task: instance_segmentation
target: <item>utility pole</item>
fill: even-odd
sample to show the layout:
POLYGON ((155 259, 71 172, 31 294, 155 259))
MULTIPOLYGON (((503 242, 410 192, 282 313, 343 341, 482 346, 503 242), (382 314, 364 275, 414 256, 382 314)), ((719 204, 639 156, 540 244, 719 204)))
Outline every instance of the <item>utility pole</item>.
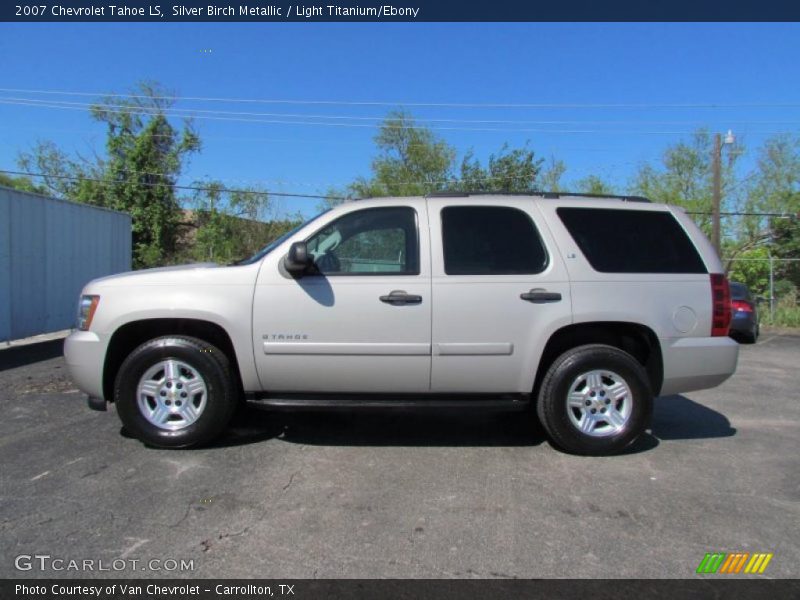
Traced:
POLYGON ((720 216, 721 194, 721 136, 718 132, 714 138, 714 145, 712 165, 713 178, 712 217, 712 244, 718 256, 721 256, 720 216))
MULTIPOLYGON (((712 161, 713 189, 712 192, 712 244, 718 256, 721 256, 721 226, 720 222, 721 198, 721 155, 723 142, 719 133, 714 135, 714 147, 712 161)), ((731 130, 728 130, 724 140, 724 144, 732 146, 735 142, 735 138, 731 130)))

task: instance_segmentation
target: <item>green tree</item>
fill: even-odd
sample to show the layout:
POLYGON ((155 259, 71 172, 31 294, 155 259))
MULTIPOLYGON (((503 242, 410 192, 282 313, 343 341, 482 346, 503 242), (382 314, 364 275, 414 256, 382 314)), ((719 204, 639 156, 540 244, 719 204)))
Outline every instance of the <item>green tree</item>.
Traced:
POLYGON ((174 101, 165 98, 172 96, 156 84, 142 83, 138 94, 133 99, 107 98, 91 108, 93 118, 107 125, 106 159, 103 178, 107 184, 104 189, 105 206, 130 213, 133 221, 134 265, 138 267, 154 266, 166 261, 174 251, 180 210, 174 188, 186 157, 200 149, 200 140, 189 122, 185 122, 180 132, 167 120, 166 111, 174 101))
POLYGON ((605 195, 609 195, 614 194, 613 187, 608 183, 598 176, 590 175, 580 180, 576 184, 579 192, 590 194, 605 195))
MULTIPOLYGON (((367 197, 424 195, 439 191, 475 191, 517 193, 531 192, 541 188, 540 176, 549 173, 556 183, 565 169, 562 162, 553 160, 549 171, 543 171, 544 161, 536 157, 534 151, 528 148, 511 148, 506 144, 497 153, 491 154, 485 166, 477 159, 472 151, 467 152, 456 169, 456 150, 426 127, 418 125, 412 116, 402 110, 388 113, 375 139, 378 154, 371 164, 371 176, 358 178, 344 192, 334 189, 328 191, 328 196, 367 197)), ((341 200, 326 200, 326 206, 338 204, 341 200)))
POLYGON ((198 189, 189 203, 194 209, 187 212, 184 222, 183 248, 180 254, 183 259, 228 263, 251 255, 268 243, 298 225, 302 220, 301 215, 280 219, 275 218, 275 210, 266 191, 254 187, 234 190, 228 190, 218 181, 196 183, 198 189))
MULTIPOLYGON (((688 211, 704 214, 695 215, 695 219, 707 235, 711 233, 713 138, 707 130, 698 130, 689 142, 681 142, 667 147, 663 154, 660 167, 646 163, 639 167, 630 186, 632 193, 645 196, 655 201, 682 206, 688 211)), ((735 166, 744 149, 740 147, 735 147, 727 156, 722 165, 722 211, 729 210, 737 204, 736 195, 735 166)), ((723 234, 730 234, 731 222, 723 222, 723 234)))
POLYGON ((21 152, 18 156, 17 161, 20 168, 25 171, 38 173, 42 174, 40 186, 46 194, 58 198, 76 201, 94 203, 100 195, 89 192, 90 188, 98 187, 97 182, 84 180, 101 177, 102 160, 97 160, 94 166, 83 159, 73 159, 60 149, 52 141, 38 141, 29 152, 21 152))
POLYGON ((21 176, 17 177, 13 177, 0 172, 0 186, 3 186, 22 191, 42 194, 46 193, 46 189, 42 186, 33 183, 30 178, 21 176))
POLYGON ((395 111, 388 114, 375 138, 378 154, 372 163, 372 176, 368 179, 359 177, 349 188, 349 194, 356 197, 368 197, 422 195, 446 189, 453 178, 452 171, 456 151, 444 141, 436 137, 429 129, 417 125, 413 117, 402 111, 395 111))
POLYGON ((770 229, 770 247, 774 255, 780 259, 789 259, 776 261, 777 278, 788 280, 796 288, 800 288, 800 261, 795 260, 800 258, 800 214, 794 212, 792 217, 787 218, 773 219, 770 229))
POLYGON ((553 192, 558 192, 562 191, 562 187, 561 180, 567 169, 566 165, 563 161, 551 156, 549 160, 543 166, 540 175, 540 187, 542 191, 553 192))
POLYGON ((31 152, 20 154, 19 163, 25 170, 33 169, 44 174, 44 184, 51 193, 59 197, 123 211, 132 215, 133 245, 133 261, 136 268, 155 266, 168 261, 175 251, 180 210, 175 191, 175 185, 187 156, 200 150, 200 140, 188 120, 178 130, 168 121, 167 112, 173 102, 172 95, 155 83, 145 82, 140 84, 133 95, 126 97, 109 96, 90 108, 93 119, 106 125, 107 133, 105 155, 89 160, 80 157, 73 159, 49 142, 40 142, 31 152))
POLYGON ((755 295, 762 295, 768 291, 769 281, 769 252, 768 248, 761 246, 740 253, 736 260, 731 261, 731 266, 728 273, 729 280, 744 283, 751 291, 755 295))
POLYGON ((470 150, 462 159, 460 171, 460 180, 456 186, 464 191, 485 192, 520 193, 532 192, 538 189, 538 179, 544 160, 535 158, 534 152, 526 148, 510 149, 506 143, 502 148, 499 153, 490 155, 487 166, 483 167, 470 150))

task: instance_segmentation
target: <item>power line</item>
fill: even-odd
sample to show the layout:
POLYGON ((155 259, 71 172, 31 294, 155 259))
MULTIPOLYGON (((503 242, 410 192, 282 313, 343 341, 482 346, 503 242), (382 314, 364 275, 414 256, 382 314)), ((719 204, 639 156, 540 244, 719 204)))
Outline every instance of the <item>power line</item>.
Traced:
MULTIPOLYGON (((290 121, 278 119, 264 119, 229 117, 196 114, 189 109, 151 109, 136 107, 128 107, 119 110, 99 107, 95 111, 112 114, 124 114, 128 113, 151 116, 165 115, 173 117, 251 123, 262 123, 271 124, 375 129, 381 127, 381 123, 347 123, 315 121, 290 121)), ((691 135, 694 131, 669 131, 594 129, 552 129, 530 128, 492 128, 433 126, 403 125, 409 129, 422 129, 434 131, 459 131, 507 133, 512 132, 522 133, 561 134, 597 134, 670 135, 691 135)), ((86 110, 82 107, 72 106, 64 106, 53 103, 36 103, 16 101, 7 101, 0 99, 0 104, 68 110, 86 110)), ((750 131, 749 134, 774 135, 791 132, 778 131, 750 131)))
POLYGON ((538 103, 440 102, 376 101, 319 100, 303 99, 273 99, 231 98, 189 96, 168 96, 125 94, 110 92, 85 92, 58 90, 40 90, 9 88, 0 88, 0 92, 73 96, 112 97, 139 99, 148 99, 243 103, 306 105, 369 106, 449 107, 460 108, 584 108, 641 109, 665 108, 670 109, 695 108, 713 109, 726 108, 799 108, 800 103, 769 103, 765 102, 733 103, 698 102, 694 103, 538 103))
MULTIPOLYGON (((136 182, 137 185, 142 185, 150 187, 155 187, 167 185, 176 189, 199 191, 213 191, 221 193, 237 193, 257 195, 283 197, 316 199, 335 200, 347 200, 348 198, 339 196, 317 195, 294 193, 264 191, 210 187, 158 183, 140 182, 136 182)), ((79 177, 63 175, 53 175, 40 173, 5 170, 0 169, 0 173, 4 173, 10 175, 36 177, 76 181, 90 181, 108 185, 113 185, 118 183, 97 178, 85 177, 79 177)))
MULTIPOLYGON (((268 196, 334 200, 349 200, 348 196, 312 195, 307 194, 238 189, 234 189, 222 187, 200 186, 192 186, 172 184, 141 182, 135 184, 151 187, 167 185, 176 189, 199 191, 213 191, 221 193, 237 193, 268 196)), ((108 185, 119 183, 102 179, 80 176, 55 175, 49 174, 0 169, 0 173, 9 175, 35 177, 77 181, 90 181, 108 185)), ((721 212, 719 216, 749 216, 772 217, 796 219, 797 215, 790 213, 746 212, 721 212)), ((685 211, 691 215, 710 215, 713 213, 700 211, 685 211)), ((136 173, 140 175, 162 176, 165 174, 143 173, 136 173)), ((459 183, 458 179, 441 183, 459 183)), ((431 182, 413 182, 422 184, 431 182)))
MULTIPOLYGON (((576 125, 585 124, 620 125, 704 125, 704 121, 673 121, 609 120, 542 120, 488 119, 467 119, 414 117, 413 121, 421 123, 456 123, 479 124, 522 124, 545 125, 576 125)), ((321 119, 350 121, 373 121, 382 122, 388 119, 384 116, 329 115, 302 113, 282 113, 214 110, 194 108, 189 109, 167 107, 158 110, 169 110, 217 115, 224 115, 285 118, 294 119, 321 119)), ((145 107, 103 102, 73 102, 62 100, 43 100, 27 98, 0 96, 0 101, 11 104, 15 102, 37 104, 53 107, 57 104, 90 108, 107 107, 129 110, 157 110, 145 107)), ((800 121, 792 120, 751 121, 733 120, 725 120, 725 124, 738 125, 756 124, 761 125, 798 125, 800 121)))
MULTIPOLYGON (((793 219, 797 218, 797 215, 790 213, 757 212, 720 212, 719 216, 748 216, 767 217, 788 218, 793 219)), ((686 211, 686 214, 695 215, 702 215, 709 216, 713 214, 712 212, 698 211, 686 211)))

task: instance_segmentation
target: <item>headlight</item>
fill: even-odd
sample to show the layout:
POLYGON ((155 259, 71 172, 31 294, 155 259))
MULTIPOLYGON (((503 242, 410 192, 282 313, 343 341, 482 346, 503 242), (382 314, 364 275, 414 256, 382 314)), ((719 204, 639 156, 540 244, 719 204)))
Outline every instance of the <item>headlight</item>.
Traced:
POLYGON ((100 299, 100 296, 96 295, 83 295, 80 300, 79 304, 76 328, 83 331, 89 330, 94 315, 100 299))

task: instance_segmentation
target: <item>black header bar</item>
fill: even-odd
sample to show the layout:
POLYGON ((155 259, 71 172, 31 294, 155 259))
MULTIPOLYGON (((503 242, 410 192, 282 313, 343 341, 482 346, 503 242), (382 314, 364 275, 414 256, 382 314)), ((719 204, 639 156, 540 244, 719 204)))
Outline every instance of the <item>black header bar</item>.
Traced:
POLYGON ((33 579, 0 581, 0 596, 3 600, 22 599, 52 600, 117 599, 138 600, 369 600, 378 599, 450 600, 491 599, 496 600, 557 599, 671 600, 723 598, 778 600, 796 598, 800 593, 800 581, 705 576, 689 580, 545 580, 484 579, 470 580, 237 580, 189 579, 154 580, 140 579, 33 579))
POLYGON ((496 0, 480 2, 473 0, 397 0, 325 1, 316 3, 294 4, 277 0, 190 0, 164 2, 157 0, 14 0, 0 4, 0 21, 13 22, 487 22, 610 22, 615 21, 742 22, 800 21, 800 3, 795 0, 566 0, 496 0))

